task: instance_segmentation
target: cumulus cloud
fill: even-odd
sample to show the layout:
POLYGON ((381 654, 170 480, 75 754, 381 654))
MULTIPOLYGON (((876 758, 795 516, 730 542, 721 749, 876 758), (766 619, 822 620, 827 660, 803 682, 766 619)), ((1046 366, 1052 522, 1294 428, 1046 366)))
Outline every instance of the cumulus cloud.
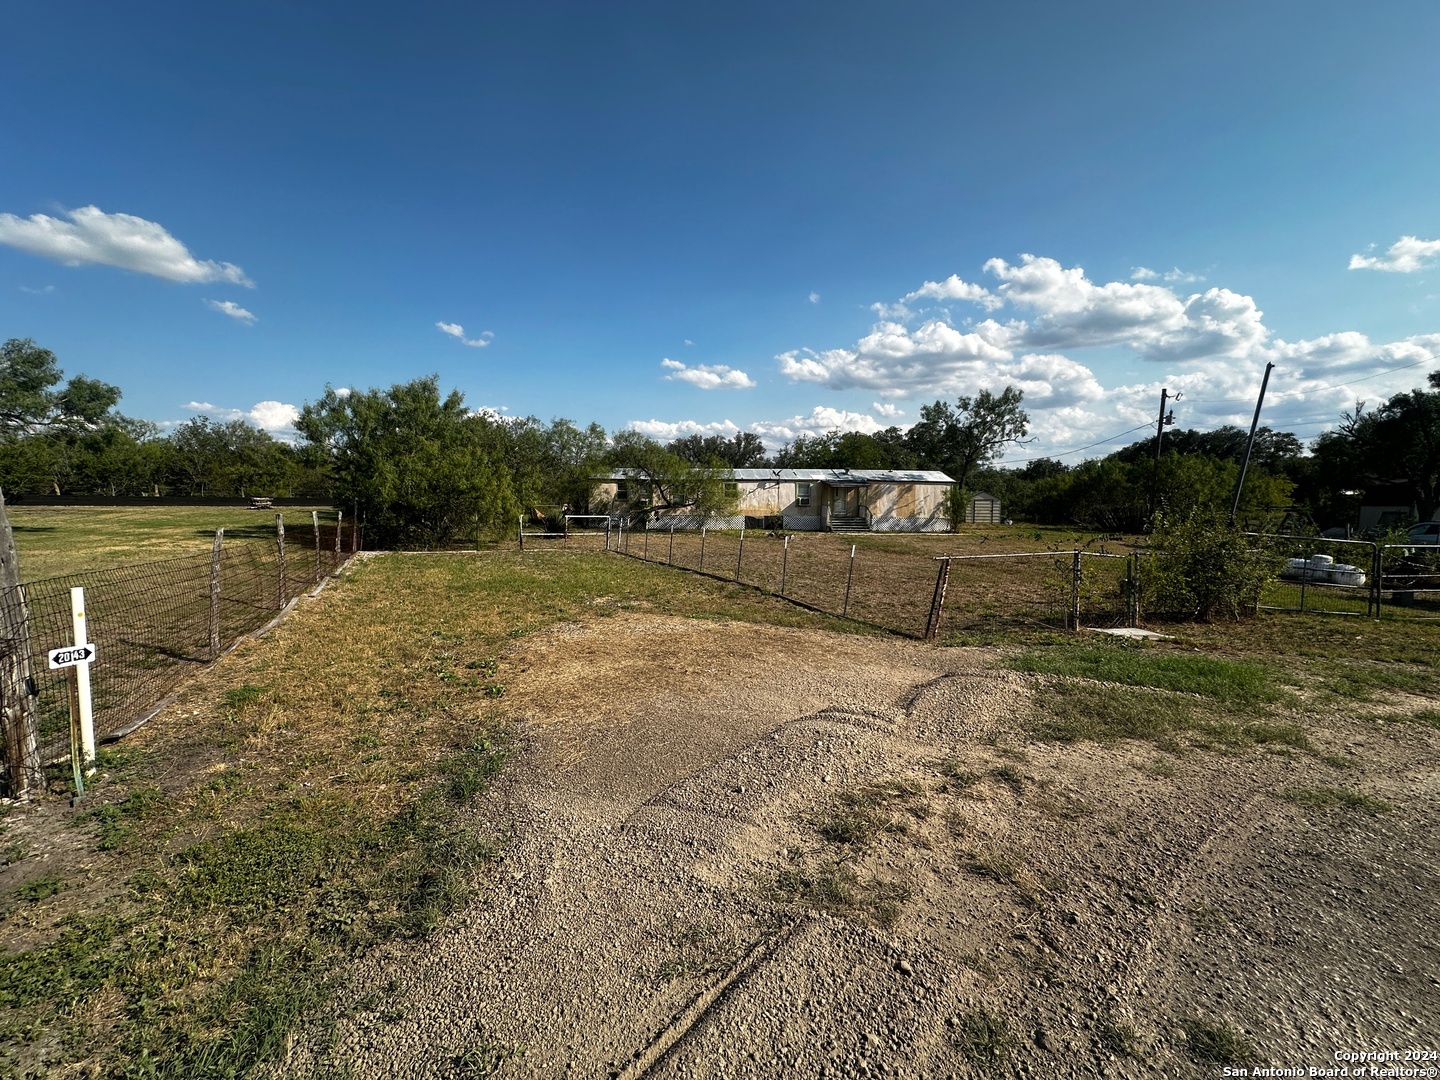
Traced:
POLYGON ((1421 240, 1414 236, 1403 236, 1382 254, 1377 256, 1352 254, 1348 269, 1368 269, 1391 272, 1409 273, 1428 268, 1436 256, 1440 256, 1440 240, 1421 240))
POLYGON ((253 288, 253 283, 240 267, 232 263, 196 259, 184 245, 159 224, 137 216, 122 213, 108 214, 92 205, 66 212, 69 221, 43 214, 23 218, 7 213, 0 213, 0 242, 70 266, 93 264, 113 266, 181 283, 226 282, 253 288))
POLYGON ((206 299, 204 303, 208 307, 243 323, 253 324, 258 320, 254 314, 232 301, 218 301, 206 299))
POLYGON ((809 303, 818 304, 821 298, 819 293, 813 291, 808 294, 809 303))
POLYGON ((918 289, 906 295, 901 303, 907 303, 920 299, 953 300, 971 301, 979 304, 989 312, 1003 306, 1004 301, 983 287, 976 284, 966 282, 953 274, 943 282, 927 281, 918 289))
POLYGON ((492 331, 483 331, 478 338, 472 339, 466 338, 463 326, 457 323, 448 323, 438 320, 435 325, 442 332, 457 339, 467 346, 481 348, 488 346, 494 335, 492 331))
POLYGON ((293 432, 301 411, 292 404, 271 400, 257 402, 248 410, 217 406, 208 402, 189 401, 185 407, 195 413, 203 414, 222 421, 241 420, 255 427, 273 434, 293 432))
POLYGON ((777 421, 762 421, 752 424, 750 430, 759 435, 769 447, 792 441, 800 435, 810 436, 823 435, 831 431, 851 432, 855 431, 872 434, 883 429, 883 425, 868 414, 837 409, 826 406, 815 406, 808 415, 799 415, 777 421))
POLYGON ((628 423, 626 427, 661 442, 666 442, 691 435, 732 437, 742 429, 728 420, 713 422, 701 422, 690 420, 669 422, 651 419, 647 421, 634 420, 628 423))
POLYGON ((877 415, 883 418, 892 420, 900 418, 904 416, 905 412, 892 403, 872 402, 872 411, 877 415))
POLYGON ((723 365, 700 365, 690 366, 666 357, 660 365, 670 372, 663 377, 668 381, 679 381, 686 382, 705 390, 753 388, 756 384, 746 372, 723 365))
POLYGON ((1160 276, 1158 272, 1150 268, 1143 266, 1132 267, 1131 281, 1150 281, 1157 280, 1160 276))

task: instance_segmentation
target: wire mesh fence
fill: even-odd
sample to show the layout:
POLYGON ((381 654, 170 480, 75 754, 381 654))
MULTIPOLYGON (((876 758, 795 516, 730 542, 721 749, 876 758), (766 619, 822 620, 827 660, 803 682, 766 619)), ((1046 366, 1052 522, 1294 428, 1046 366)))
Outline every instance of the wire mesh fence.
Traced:
POLYGON ((613 549, 630 556, 749 585, 820 611, 862 621, 913 637, 942 637, 974 629, 1025 626, 1133 625, 1134 563, 1130 557, 1071 551, 982 556, 935 556, 929 547, 905 552, 888 540, 883 547, 832 533, 791 533, 720 530, 626 530, 616 533, 613 549))
MULTIPOLYGON (((98 654, 90 672, 96 733, 101 742, 131 727, 164 699, 185 676, 209 663, 241 639, 276 618, 288 604, 335 572, 352 551, 353 535, 333 520, 305 522, 273 540, 219 541, 210 552, 35 581, 0 591, 0 610, 13 616, 4 625, 18 628, 0 644, 16 660, 19 688, 33 706, 33 732, 40 766, 64 770, 71 758, 71 715, 68 671, 48 669, 47 652, 73 643, 72 588, 83 587, 87 629, 98 654)), ((6 786, 15 789, 19 738, 6 738, 6 786)), ((17 711, 6 707, 7 722, 17 711)))

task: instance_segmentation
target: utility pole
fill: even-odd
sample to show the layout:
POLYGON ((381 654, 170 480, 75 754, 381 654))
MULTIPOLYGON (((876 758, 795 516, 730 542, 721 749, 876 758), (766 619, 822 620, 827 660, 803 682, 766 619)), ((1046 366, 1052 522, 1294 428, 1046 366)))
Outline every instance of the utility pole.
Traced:
MULTIPOLYGON (((1161 457, 1164 427, 1175 424, 1173 408, 1167 416, 1166 408, 1169 398, 1168 387, 1162 390, 1157 426, 1156 446, 1152 470, 1152 479, 1149 502, 1148 517, 1153 520, 1156 507, 1158 488, 1158 471, 1161 457)), ((1178 401, 1184 395, 1178 391, 1173 400, 1178 401)))
POLYGON ((1252 424, 1246 446, 1234 495, 1229 523, 1233 526, 1235 522, 1256 434, 1262 406, 1271 372, 1274 366, 1274 362, 1267 362, 1262 380, 1262 384, 1252 420, 1252 424))

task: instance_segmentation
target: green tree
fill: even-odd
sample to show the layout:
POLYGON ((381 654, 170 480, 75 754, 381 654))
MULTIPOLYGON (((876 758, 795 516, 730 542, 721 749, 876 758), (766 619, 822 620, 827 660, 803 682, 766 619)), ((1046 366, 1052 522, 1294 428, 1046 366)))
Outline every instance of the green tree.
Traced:
POLYGON ((954 407, 941 400, 921 408, 921 420, 911 428, 908 437, 909 445, 923 466, 944 470, 961 490, 967 486, 971 472, 977 465, 996 459, 1007 445, 1022 443, 1028 431, 1028 415, 1021 406, 1023 391, 1007 385, 998 396, 982 389, 974 398, 961 396, 954 407))
POLYGON ((705 465, 718 461, 732 468, 748 468, 761 466, 765 458, 765 450, 758 435, 748 432, 737 432, 732 439, 717 435, 705 436, 695 434, 674 440, 668 446, 669 451, 694 464, 705 465))
POLYGON ((1358 488, 1374 482, 1402 482, 1407 485, 1421 517, 1433 517, 1440 509, 1440 392, 1440 370, 1427 376, 1431 390, 1416 389, 1395 395, 1373 411, 1366 412, 1363 401, 1344 417, 1338 431, 1321 437, 1315 444, 1314 454, 1326 462, 1333 488, 1358 488))
POLYGON ((731 468, 722 460, 716 459, 706 463, 694 463, 672 452, 653 440, 633 430, 623 430, 614 435, 608 460, 613 468, 627 470, 639 482, 648 486, 651 493, 651 507, 656 509, 687 510, 701 517, 723 516, 733 513, 738 499, 731 468))
POLYGON ((0 345, 0 432, 16 435, 59 426, 75 428, 94 427, 104 422, 122 395, 118 387, 79 375, 58 389, 63 376, 55 356, 50 350, 37 346, 33 339, 11 339, 0 345))
POLYGON ((370 537, 380 546, 441 546, 461 537, 504 534, 513 528, 521 509, 510 464, 505 459, 505 451, 514 445, 498 420, 468 410, 458 390, 441 397, 437 375, 382 390, 339 392, 329 388, 319 401, 306 404, 296 428, 328 461, 338 505, 357 508, 370 537))

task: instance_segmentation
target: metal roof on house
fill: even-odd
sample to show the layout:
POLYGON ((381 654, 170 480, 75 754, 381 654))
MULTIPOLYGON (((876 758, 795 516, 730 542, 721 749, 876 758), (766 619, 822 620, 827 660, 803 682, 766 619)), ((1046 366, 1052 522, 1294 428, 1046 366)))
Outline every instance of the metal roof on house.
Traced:
MULTIPOLYGON (((744 482, 782 481, 819 482, 837 486, 856 486, 871 483, 909 483, 954 484, 953 479, 939 470, 860 470, 744 468, 731 470, 734 480, 744 482)), ((603 479, 629 479, 633 474, 633 470, 619 469, 607 474, 603 479)))

